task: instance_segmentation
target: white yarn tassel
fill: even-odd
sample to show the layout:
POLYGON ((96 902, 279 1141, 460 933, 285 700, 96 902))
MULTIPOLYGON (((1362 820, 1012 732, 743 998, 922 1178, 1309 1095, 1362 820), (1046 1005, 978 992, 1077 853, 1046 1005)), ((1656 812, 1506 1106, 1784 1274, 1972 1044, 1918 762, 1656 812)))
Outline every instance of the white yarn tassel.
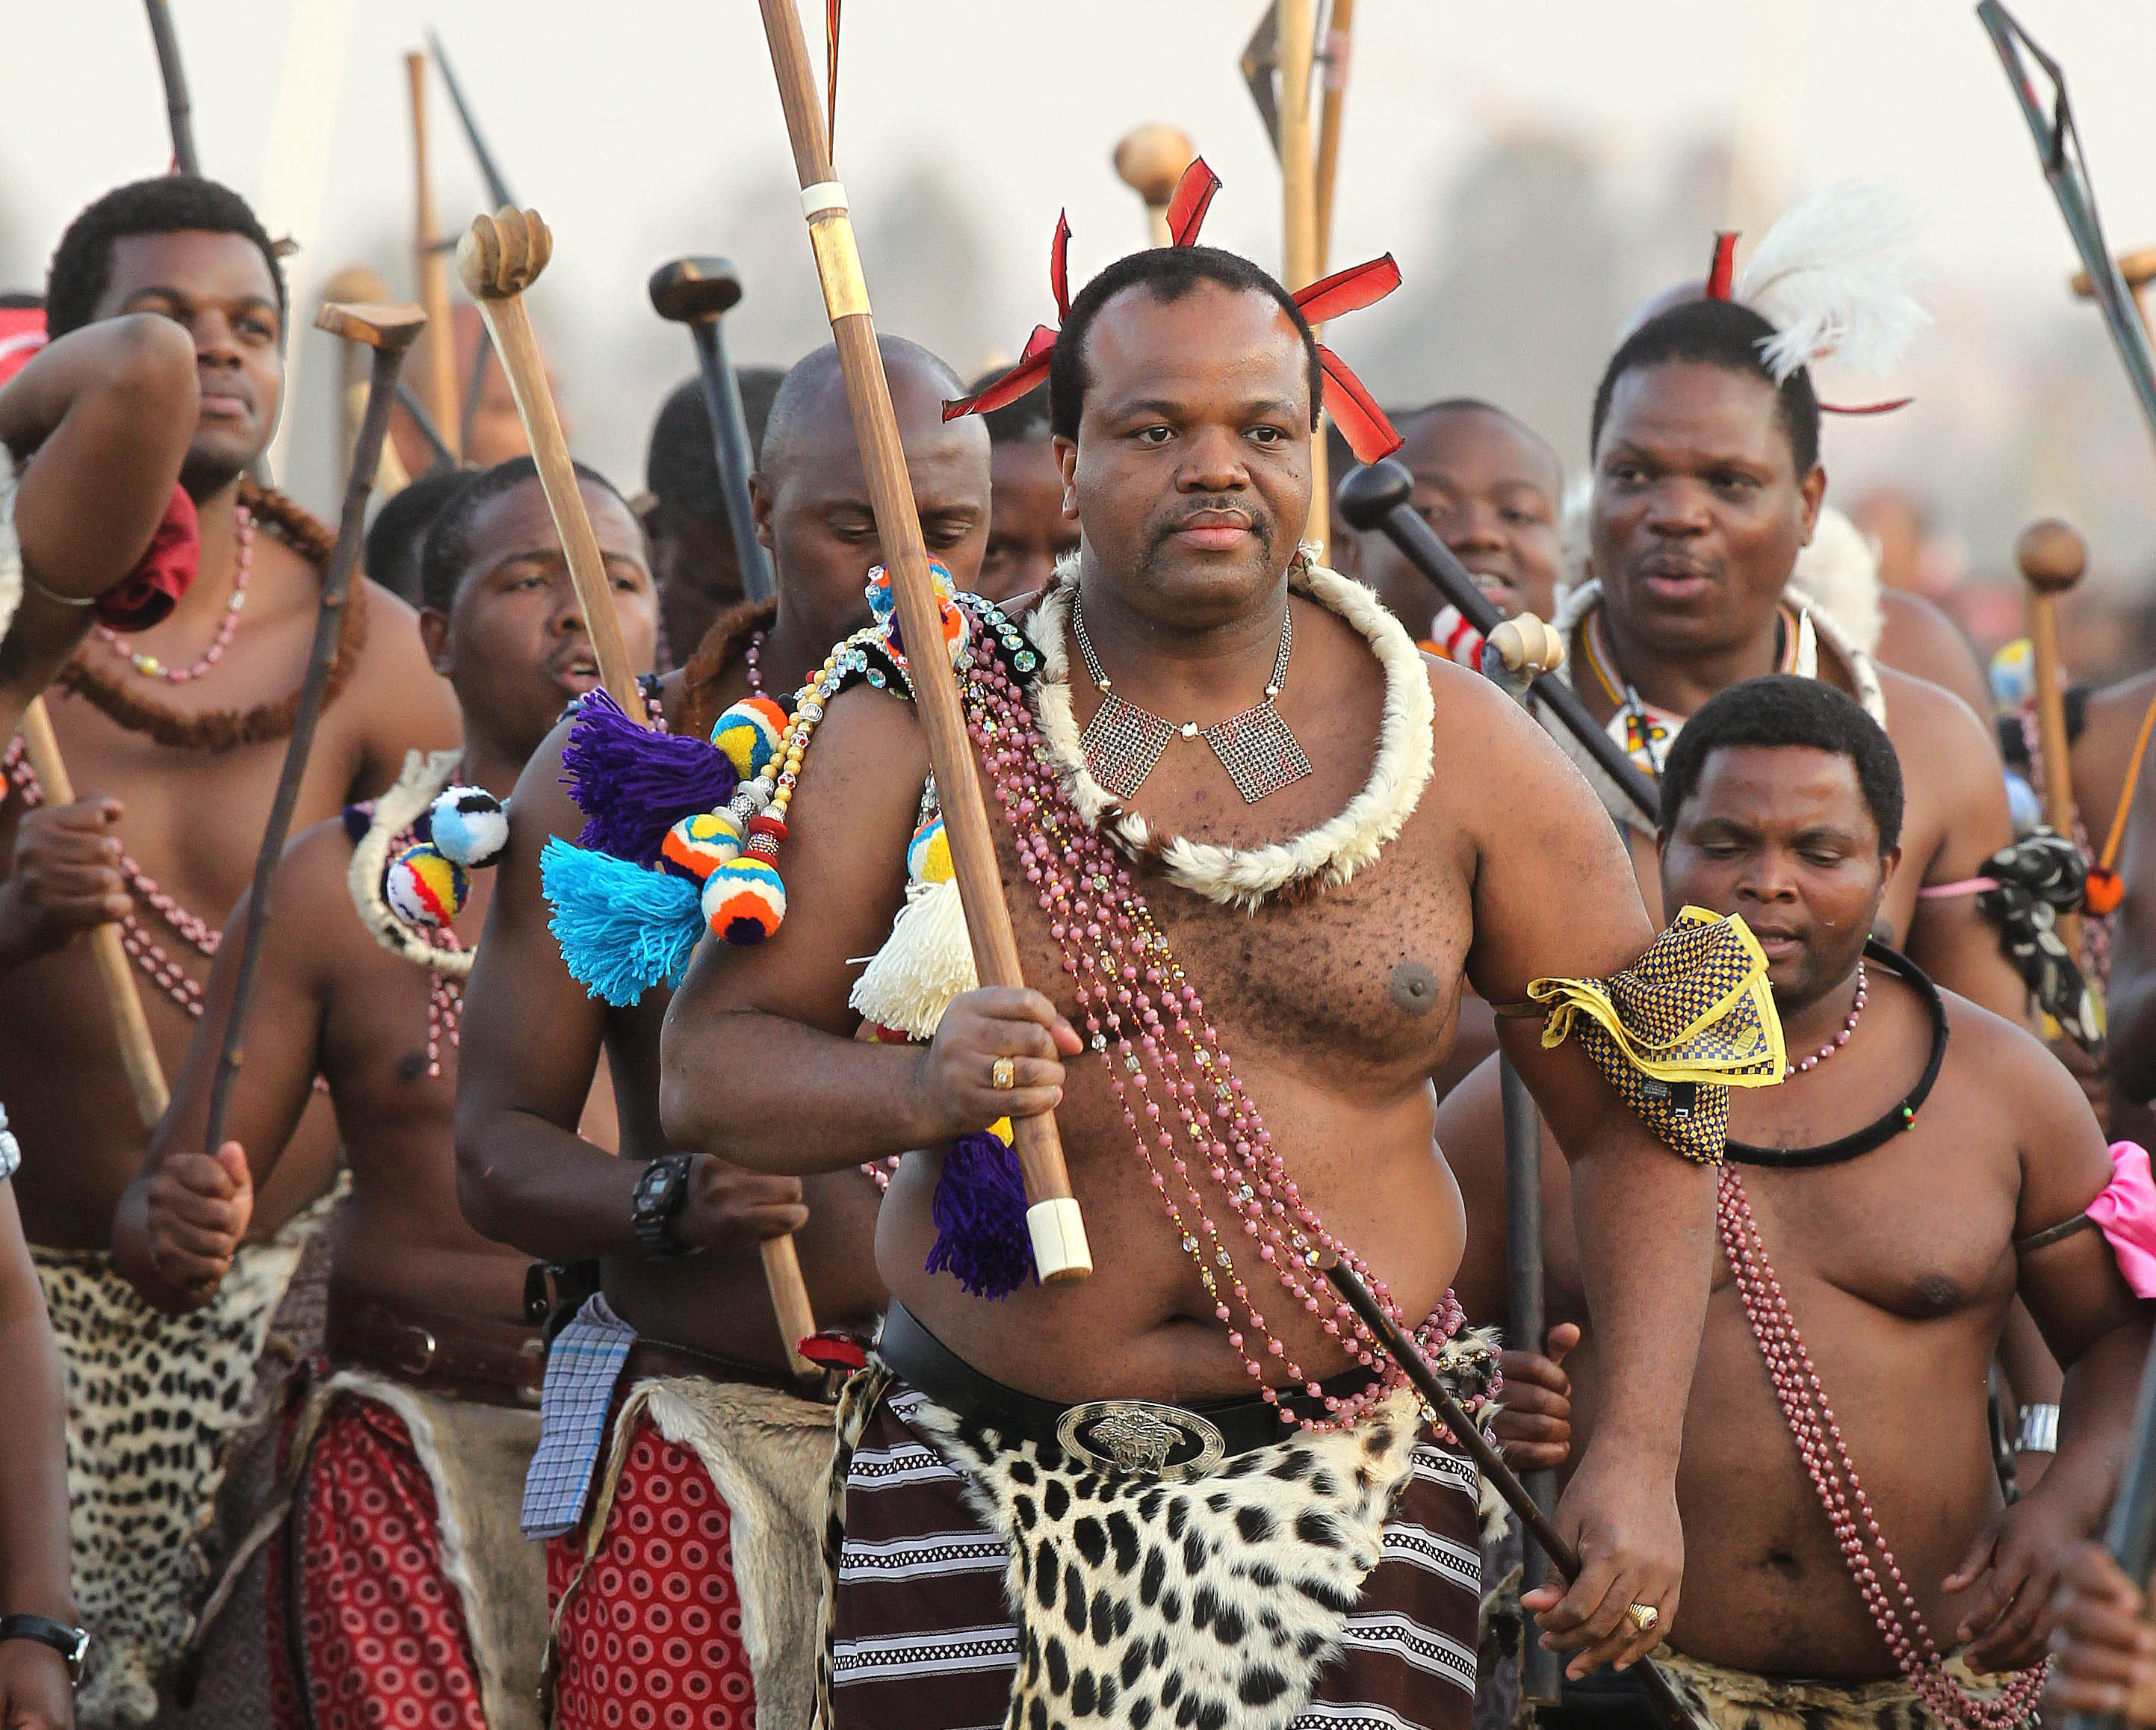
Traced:
POLYGON ((956 880, 909 883, 906 904, 896 916, 891 933, 850 993, 850 1005, 870 1021, 902 1031, 916 1040, 932 1038, 951 1002, 958 995, 978 988, 979 981, 956 880))
POLYGON ((1928 316, 1912 293, 1916 271, 1908 250, 1919 227, 1914 211, 1898 190, 1881 182, 1850 180, 1827 187, 1785 213, 1763 237, 1733 284, 1732 299, 1757 311, 1776 327, 1776 336, 1763 345, 1763 356, 1778 382, 1830 356, 1860 374, 1885 375, 1928 316))

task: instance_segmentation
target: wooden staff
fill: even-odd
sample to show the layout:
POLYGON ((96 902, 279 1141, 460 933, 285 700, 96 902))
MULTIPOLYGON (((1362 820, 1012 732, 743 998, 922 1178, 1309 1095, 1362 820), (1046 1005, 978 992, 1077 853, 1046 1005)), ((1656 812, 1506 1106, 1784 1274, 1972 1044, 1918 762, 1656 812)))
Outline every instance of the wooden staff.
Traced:
MULTIPOLYGON (((126 950, 119 925, 105 922, 90 930, 87 941, 113 1022, 123 1065, 141 1121, 146 1128, 154 1128, 168 1103, 169 1093, 160 1059, 148 1026, 132 963, 126 950)), ((73 804, 77 797, 43 699, 33 699, 24 711, 19 729, 27 756, 49 806, 73 804)))
POLYGON ((167 0, 146 0, 146 7, 165 93, 175 167, 179 173, 198 176, 202 171, 192 131, 191 103, 177 33, 167 0))
POLYGON ((404 353, 425 325, 425 314, 416 305, 331 304, 319 309, 315 326, 345 340, 363 343, 373 352, 367 409, 347 475, 337 540, 323 583, 313 639, 287 748, 254 869, 243 940, 208 1112, 203 1152, 213 1159, 221 1146, 230 1096, 244 1056, 241 1044, 259 962, 275 878, 303 780, 364 532, 366 508, 386 437, 396 377, 404 353))
MULTIPOLYGON (((2086 546, 2076 531, 2059 519, 2046 519, 2031 525, 2017 539, 2016 562, 2029 590, 2028 621, 2032 654, 2038 739, 2043 758, 2042 797, 2046 821, 2061 835, 2072 840, 2076 811, 2063 699, 2062 670, 2056 609, 2056 598, 2071 589, 2084 573, 2086 546)), ((2071 956, 2079 957, 2079 914, 2067 914, 2058 919, 2059 937, 2071 956)))
MULTIPOLYGON (((341 381, 336 405, 337 449, 340 462, 348 465, 355 451, 365 409, 370 367, 367 344, 346 340, 340 344, 342 356, 341 381)), ((322 298, 326 304, 384 304, 389 300, 388 285, 380 274, 364 265, 352 265, 333 273, 323 285, 322 298)), ((376 488, 388 495, 403 489, 410 481, 393 442, 386 441, 375 480, 376 488)), ((400 401, 403 382, 400 377, 400 401)))
MULTIPOLYGON (((640 725, 649 725, 647 711, 625 645, 598 543, 586 511, 521 295, 552 258, 552 234, 536 212, 506 207, 494 217, 476 217, 457 250, 459 275, 475 300, 506 371, 586 621, 603 685, 619 706, 640 725)), ((797 1344, 818 1331, 791 1235, 765 1240, 760 1246, 762 1265, 792 1370, 797 1377, 812 1380, 823 1372, 798 1352, 797 1344)))
POLYGON ((1322 95, 1315 172, 1315 219, 1317 275, 1324 275, 1329 261, 1334 197, 1345 95, 1351 59, 1355 0, 1332 0, 1322 56, 1322 95))
POLYGON ((453 458, 459 449, 459 403, 447 263, 437 228, 430 175, 427 124, 426 54, 412 51, 404 56, 409 90, 414 170, 414 260, 419 300, 427 314, 429 326, 420 344, 425 398, 433 423, 450 441, 453 458))
MULTIPOLYGON (((1360 1279, 1331 1250, 1320 1251, 1317 1265, 1424 1399, 1522 1522, 1524 1532, 1543 1549, 1559 1572, 1568 1579, 1577 1579, 1582 1565, 1577 1551, 1559 1533, 1495 1446, 1486 1439, 1404 1330, 1387 1315, 1360 1279)), ((1638 1667, 1650 1703, 1674 1730, 1699 1730, 1692 1717, 1659 1667, 1645 1658, 1638 1667)), ((1523 1640, 1532 1640, 1532 1633, 1523 1632, 1523 1640)))
MULTIPOLYGON (((916 650, 910 661, 916 708, 932 756, 957 883, 980 979, 984 985, 1019 986, 1024 983, 956 680, 947 658, 933 647, 942 641, 941 621, 844 190, 834 177, 814 80, 794 0, 758 0, 802 191, 803 205, 844 376, 901 631, 916 650)), ((1082 1218, 1071 1190, 1054 1119, 1045 1114, 1015 1120, 1016 1147, 1028 1199, 1028 1223, 1037 1271, 1043 1282, 1082 1277, 1092 1269, 1082 1218)))
MULTIPOLYGON (((2153 324, 2145 292, 2148 284, 2156 280, 2156 248, 2146 248, 2121 255, 2116 261, 2119 276, 2133 300, 2145 330, 2156 339, 2156 324, 2153 324)), ((2070 288, 2077 299, 2097 300, 2097 290, 2087 269, 2075 272, 2070 280, 2070 288)))
POLYGON ((1151 122, 1134 129, 1118 141, 1112 159, 1116 173, 1142 198, 1147 213, 1151 246, 1166 246, 1172 242, 1166 216, 1176 186, 1197 153, 1189 136, 1172 126, 1151 122))
MULTIPOLYGON (((1501 1055, 1499 1070, 1505 1152, 1505 1196, 1509 1332, 1515 1349, 1538 1353, 1544 1349, 1546 1327, 1541 1197, 1541 1142, 1539 1115, 1531 1095, 1509 1059, 1501 1055)), ((1531 1637, 1522 1638, 1519 1683, 1523 1701, 1535 1705, 1555 1705, 1561 1700, 1562 1661, 1531 1637)), ((1540 1586, 1547 1577, 1549 1555, 1523 1531, 1522 1591, 1540 1586)), ((1555 1507, 1556 1471, 1546 1469, 1523 1474, 1522 1486, 1536 1507, 1546 1513, 1555 1507)))
MULTIPOLYGON (((1315 46, 1315 0, 1276 0, 1278 73, 1276 146, 1282 174, 1285 285, 1292 291, 1317 280, 1322 271, 1310 99, 1315 46)), ((1322 422, 1312 439, 1311 507, 1302 538, 1317 544, 1321 562, 1329 540, 1329 465, 1322 422)))

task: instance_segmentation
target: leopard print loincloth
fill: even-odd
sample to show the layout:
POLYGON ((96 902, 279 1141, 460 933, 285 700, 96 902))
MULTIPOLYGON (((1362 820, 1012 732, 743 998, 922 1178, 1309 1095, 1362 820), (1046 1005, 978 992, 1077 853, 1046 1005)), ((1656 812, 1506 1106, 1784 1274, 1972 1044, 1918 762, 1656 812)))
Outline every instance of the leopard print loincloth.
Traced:
POLYGON ((227 1440, 249 1415, 257 1358, 305 1240, 323 1218, 326 1197, 261 1243, 244 1245, 215 1298, 191 1315, 166 1316, 150 1306, 115 1269, 106 1252, 32 1250, 64 1367, 66 1438, 74 1594, 91 1642, 76 1711, 83 1726, 147 1724, 157 1711, 157 1679, 187 1640, 210 1573, 202 1540, 213 1518, 227 1440))
MULTIPOLYGON (((1233 1725, 1239 1730, 1286 1730, 1306 1718, 1320 1671, 1359 1642, 1414 1649, 1407 1662, 1451 1682, 1462 1719, 1475 1684, 1473 1649, 1404 1614, 1355 1616, 1374 1569, 1403 1548, 1432 1550, 1410 1564, 1456 1572, 1463 1607, 1472 1605, 1476 1561, 1471 1546, 1387 1522, 1410 1477, 1456 1470, 1425 1446, 1418 1399, 1404 1388, 1348 1431, 1291 1437, 1232 1457, 1209 1475, 1184 1482, 1103 1473, 1031 1441, 1009 1447, 914 1390, 891 1393, 891 1412, 937 1448, 966 1480, 965 1496, 1004 1556, 1002 1599, 1018 1616, 1006 1727, 1028 1730, 1093 1722, 1111 1726, 1233 1725)), ((891 1386, 878 1363, 846 1390, 826 1550, 830 1579, 843 1578, 849 1425, 855 1434, 891 1386)), ((855 1641, 844 1652, 827 1639, 819 1681, 819 1725, 834 1723, 832 1688, 855 1681, 863 1651, 912 1645, 918 1665, 929 1664, 935 1641, 855 1641)), ((1471 1534, 1475 1491, 1472 1465, 1459 1461, 1450 1490, 1464 1499, 1459 1522, 1471 1534)), ((947 1563, 898 1561, 898 1568, 968 1567, 948 1537, 926 1541, 952 1553, 947 1563)), ((1460 1358, 1487 1349, 1463 1338, 1460 1358)))

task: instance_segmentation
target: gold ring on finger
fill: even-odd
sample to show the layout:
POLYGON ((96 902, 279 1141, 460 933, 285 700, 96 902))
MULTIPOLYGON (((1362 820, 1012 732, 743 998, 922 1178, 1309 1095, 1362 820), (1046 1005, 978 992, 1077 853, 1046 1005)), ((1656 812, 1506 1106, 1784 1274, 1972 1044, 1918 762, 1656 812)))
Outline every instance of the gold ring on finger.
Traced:
POLYGON ((1005 1055, 994 1059, 991 1070, 991 1085, 996 1091, 1010 1091, 1014 1088, 1016 1079, 1014 1060, 1005 1055))
POLYGON ((1659 1622, 1659 1609, 1654 1605, 1634 1602, 1627 1607, 1625 1619, 1642 1635, 1654 1631, 1659 1622))

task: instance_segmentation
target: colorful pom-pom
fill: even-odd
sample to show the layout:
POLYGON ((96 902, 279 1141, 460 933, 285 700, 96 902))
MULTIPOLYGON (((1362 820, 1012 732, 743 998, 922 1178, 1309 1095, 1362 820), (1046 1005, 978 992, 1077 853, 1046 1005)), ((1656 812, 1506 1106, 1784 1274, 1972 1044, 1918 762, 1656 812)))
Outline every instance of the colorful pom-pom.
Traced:
POLYGON ((701 884, 716 870, 740 856, 745 841, 741 826, 726 811, 712 811, 694 814, 675 824, 661 843, 658 864, 661 870, 701 884))
POLYGON ((939 814, 921 826, 914 835, 907 850, 907 867, 911 880, 925 883, 952 880, 955 874, 943 820, 939 814))
POLYGON ((601 688, 588 693, 562 752, 562 782, 588 819, 577 844, 646 865, 654 863, 669 827, 685 814, 723 807, 735 796, 738 778, 728 760, 697 738, 662 733, 632 721, 601 688))
POLYGON ((784 916, 786 899, 783 884, 777 870, 764 860, 746 855, 716 869, 706 881, 701 898, 701 910, 709 929, 723 941, 740 947, 761 943, 778 929, 784 916))
POLYGON ((725 756, 742 781, 754 780, 777 754, 788 725, 787 713, 778 704, 766 697, 752 697, 735 704, 720 716, 711 734, 711 744, 725 756))
POLYGON ((500 800, 483 788, 454 784, 436 797, 429 810, 432 844, 451 861, 469 870, 490 868, 497 863, 506 849, 509 834, 507 814, 500 800))
POLYGON ((384 875, 383 894, 386 902, 397 916, 408 923, 442 928, 449 926, 469 897, 470 880, 465 869, 432 844, 423 844, 407 849, 390 862, 384 875))
MULTIPOLYGON (((948 569, 933 560, 928 564, 932 587, 938 602, 941 626, 945 648, 955 665, 963 655, 968 642, 970 628, 963 611, 955 603, 956 584, 948 569)), ((888 572, 883 566, 871 569, 865 593, 875 624, 883 629, 893 653, 902 662, 906 655, 903 639, 896 616, 896 600, 888 572)))
POLYGON ((567 969, 593 996, 620 1008, 634 1004, 652 986, 679 984, 703 932, 695 885, 665 872, 645 869, 607 854, 577 847, 555 838, 548 840, 542 855, 542 888, 553 911, 549 924, 567 969))

